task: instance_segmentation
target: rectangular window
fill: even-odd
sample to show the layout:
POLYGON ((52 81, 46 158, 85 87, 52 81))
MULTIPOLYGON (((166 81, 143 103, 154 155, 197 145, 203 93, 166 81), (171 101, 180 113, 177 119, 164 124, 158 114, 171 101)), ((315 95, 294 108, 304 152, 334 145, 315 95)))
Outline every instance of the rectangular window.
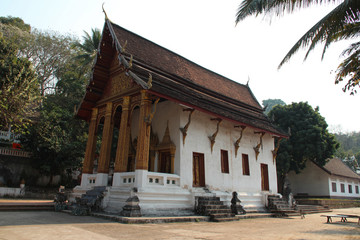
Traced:
POLYGON ((343 184, 341 184, 341 192, 344 193, 345 193, 345 185, 343 184))
POLYGON ((359 194, 359 186, 355 186, 355 193, 358 194, 359 194))
POLYGON ((332 192, 337 192, 337 189, 336 182, 332 182, 332 192))
POLYGON ((352 185, 348 185, 348 189, 349 193, 352 193, 352 185))
POLYGON ((224 173, 229 173, 229 169, 228 156, 228 151, 224 150, 221 150, 221 172, 224 173))
POLYGON ((243 171, 243 175, 250 175, 249 162, 248 155, 246 154, 242 154, 242 163, 243 171))

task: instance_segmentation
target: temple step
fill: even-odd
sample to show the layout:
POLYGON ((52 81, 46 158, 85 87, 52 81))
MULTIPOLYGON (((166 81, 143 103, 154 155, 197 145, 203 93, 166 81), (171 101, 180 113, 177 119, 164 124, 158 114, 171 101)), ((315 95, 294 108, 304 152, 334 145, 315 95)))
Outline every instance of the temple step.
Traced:
POLYGON ((231 209, 222 202, 219 197, 197 197, 197 212, 200 214, 205 215, 210 217, 210 221, 219 222, 229 221, 233 221, 238 220, 232 212, 231 209))

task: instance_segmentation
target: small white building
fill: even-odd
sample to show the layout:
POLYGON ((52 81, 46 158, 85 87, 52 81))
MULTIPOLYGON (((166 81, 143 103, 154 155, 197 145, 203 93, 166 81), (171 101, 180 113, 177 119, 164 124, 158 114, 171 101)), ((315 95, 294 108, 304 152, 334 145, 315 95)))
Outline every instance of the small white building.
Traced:
POLYGON ((325 166, 321 167, 312 161, 308 161, 305 169, 301 173, 297 174, 293 172, 288 173, 288 177, 292 191, 295 196, 304 196, 334 198, 360 198, 360 176, 355 173, 338 158, 332 158, 325 166))
POLYGON ((89 122, 89 135, 84 162, 81 186, 74 188, 74 194, 79 195, 95 186, 107 186, 107 192, 103 202, 105 210, 115 212, 121 210, 131 193, 138 196, 143 214, 160 212, 164 210, 176 211, 194 209, 195 196, 216 195, 229 205, 232 192, 236 191, 245 208, 259 210, 264 208, 267 194, 277 194, 276 154, 274 139, 288 136, 273 126, 263 112, 262 108, 247 85, 240 84, 215 73, 196 64, 158 45, 106 20, 99 51, 93 73, 84 98, 78 110, 77 116, 89 122), (101 147, 96 145, 101 140, 101 147))

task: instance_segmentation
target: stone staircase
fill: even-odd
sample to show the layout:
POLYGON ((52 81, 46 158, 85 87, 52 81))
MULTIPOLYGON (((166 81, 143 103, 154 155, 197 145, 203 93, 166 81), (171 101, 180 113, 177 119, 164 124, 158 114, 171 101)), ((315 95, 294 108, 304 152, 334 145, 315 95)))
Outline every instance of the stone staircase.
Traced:
POLYGON ((104 186, 97 186, 90 190, 89 190, 79 198, 76 199, 76 203, 71 206, 70 208, 73 214, 76 215, 88 215, 89 213, 93 211, 97 211, 101 210, 101 202, 104 196, 104 192, 106 191, 106 187, 104 186))
POLYGON ((287 201, 283 198, 279 198, 281 197, 277 195, 269 195, 268 198, 268 207, 271 213, 272 213, 276 216, 299 216, 301 215, 300 211, 290 206, 289 205, 287 201))
POLYGON ((237 219, 230 209, 230 207, 226 206, 221 200, 220 202, 220 198, 215 196, 211 197, 207 197, 196 197, 197 203, 196 208, 196 212, 201 215, 209 216, 210 217, 210 221, 219 222, 229 221, 233 221, 237 220, 237 219))

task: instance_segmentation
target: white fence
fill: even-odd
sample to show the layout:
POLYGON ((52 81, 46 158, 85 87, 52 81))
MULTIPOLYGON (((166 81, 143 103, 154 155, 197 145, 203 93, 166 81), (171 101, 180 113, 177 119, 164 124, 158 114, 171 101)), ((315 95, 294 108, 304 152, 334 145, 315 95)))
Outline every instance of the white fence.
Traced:
POLYGON ((0 155, 16 156, 19 157, 25 157, 29 158, 31 155, 31 153, 29 152, 27 152, 20 150, 8 148, 0 148, 0 155))

